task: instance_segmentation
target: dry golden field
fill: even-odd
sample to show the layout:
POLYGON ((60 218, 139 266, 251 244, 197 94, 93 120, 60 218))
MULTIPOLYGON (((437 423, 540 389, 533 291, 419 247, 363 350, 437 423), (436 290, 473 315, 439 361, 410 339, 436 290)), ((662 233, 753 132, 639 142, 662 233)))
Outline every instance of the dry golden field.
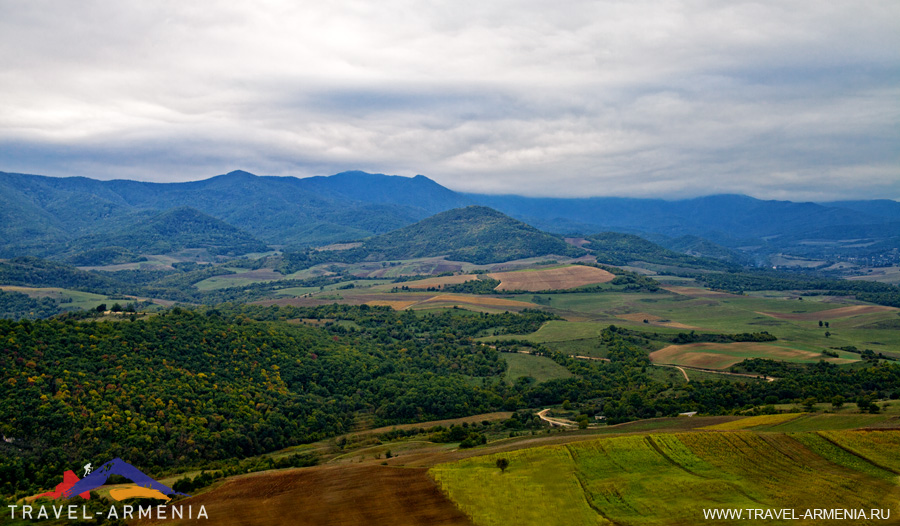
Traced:
POLYGON ((578 265, 538 270, 490 273, 490 277, 501 282, 496 291, 511 290, 541 291, 546 290, 563 290, 592 284, 605 283, 613 280, 615 276, 609 272, 598 268, 578 265))

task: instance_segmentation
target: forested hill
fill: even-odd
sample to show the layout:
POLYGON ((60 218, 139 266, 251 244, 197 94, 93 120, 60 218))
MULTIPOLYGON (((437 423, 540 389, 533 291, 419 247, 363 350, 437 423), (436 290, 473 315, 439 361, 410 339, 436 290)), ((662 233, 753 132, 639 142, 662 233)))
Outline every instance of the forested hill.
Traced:
POLYGON ((66 252, 69 262, 80 266, 103 265, 136 260, 141 253, 164 254, 187 249, 204 249, 211 255, 235 256, 253 252, 262 252, 268 249, 267 245, 240 229, 189 207, 182 207, 130 221, 114 221, 109 226, 109 231, 79 238, 72 242, 66 252))
POLYGON ((498 377, 506 367, 497 350, 472 343, 471 338, 487 329, 504 332, 532 332, 551 316, 541 313, 464 317, 445 315, 423 317, 380 308, 334 306, 311 311, 281 311, 288 317, 352 317, 363 332, 328 331, 288 324, 254 321, 243 315, 228 315, 212 310, 200 313, 178 309, 142 320, 117 322, 0 321, 0 432, 13 442, 0 442, 0 494, 7 496, 52 487, 59 474, 86 459, 121 457, 135 464, 162 470, 250 456, 348 431, 358 412, 368 413, 381 424, 456 417, 521 405, 521 392, 501 386, 488 389, 473 387, 471 377, 498 377))
POLYGON ((444 210, 471 203, 464 198, 424 177, 410 178, 373 174, 351 173, 325 178, 260 177, 246 172, 237 171, 201 181, 182 183, 150 183, 122 180, 100 181, 84 178, 58 178, 0 172, 0 258, 27 255, 58 257, 75 239, 94 235, 105 236, 118 225, 132 224, 168 210, 187 207, 244 230, 265 243, 284 245, 313 245, 361 238, 394 230, 444 210))
POLYGON ((584 254, 583 250, 573 247, 560 238, 546 233, 492 209, 480 206, 470 206, 440 213, 412 225, 364 241, 362 247, 354 250, 366 259, 375 260, 404 259, 445 255, 451 260, 483 264, 501 262, 517 259, 549 255, 570 256, 576 257, 584 254))
MULTIPOLYGON (((595 254, 599 263, 615 265, 628 265, 634 262, 640 262, 666 266, 697 268, 713 270, 724 270, 738 268, 735 264, 730 261, 707 257, 699 257, 673 251, 635 235, 610 232, 605 232, 585 238, 590 242, 583 246, 595 254)), ((728 249, 722 249, 726 254, 728 249)))
POLYGON ((416 223, 382 235, 362 240, 357 247, 339 251, 321 251, 309 249, 302 251, 284 251, 280 270, 284 273, 291 273, 317 264, 331 262, 354 263, 366 261, 383 261, 445 256, 450 260, 482 264, 496 263, 526 258, 546 256, 564 256, 575 257, 586 255, 586 251, 568 244, 561 237, 548 234, 490 208, 478 206, 470 206, 440 213, 416 223))
POLYGON ((201 181, 181 183, 149 183, 123 180, 99 181, 83 178, 58 178, 0 172, 0 258, 27 255, 57 258, 75 238, 107 233, 116 222, 131 224, 164 211, 186 206, 243 230, 264 243, 300 248, 353 240, 386 233, 447 210, 476 204, 487 206, 551 233, 587 235, 601 230, 662 235, 667 237, 698 236, 732 248, 757 245, 773 253, 801 245, 804 239, 831 241, 865 238, 865 242, 894 244, 900 239, 900 203, 891 200, 824 203, 798 203, 787 201, 767 201, 739 195, 716 195, 676 201, 611 197, 575 198, 539 198, 504 195, 459 194, 421 175, 413 178, 349 171, 328 177, 305 178, 258 176, 240 170, 201 181))

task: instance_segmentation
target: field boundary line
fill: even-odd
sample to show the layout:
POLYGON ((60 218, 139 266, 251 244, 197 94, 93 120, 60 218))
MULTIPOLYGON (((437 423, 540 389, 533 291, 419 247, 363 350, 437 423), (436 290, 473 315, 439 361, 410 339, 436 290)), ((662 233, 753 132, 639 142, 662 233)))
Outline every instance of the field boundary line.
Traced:
MULTIPOLYGON (((665 453, 653 439, 653 435, 646 435, 645 439, 652 448, 666 460, 676 467, 693 476, 703 479, 717 481, 723 483, 750 500, 762 506, 766 506, 766 504, 752 496, 737 484, 733 482, 713 477, 709 477, 696 473, 675 461, 665 453)), ((678 438, 676 434, 675 438, 678 438)))
POLYGON ((680 469, 693 476, 709 480, 709 477, 696 473, 677 462, 664 452, 661 448, 655 441, 652 435, 645 435, 645 440, 659 455, 675 467, 680 469))
POLYGON ((574 475, 582 491, 582 495, 587 505, 593 510, 602 518, 607 521, 613 526, 621 526, 616 522, 614 521, 601 511, 598 507, 594 505, 589 497, 590 494, 585 484, 579 471, 578 466, 569 444, 565 444, 564 448, 572 462, 574 475))
POLYGON ((895 474, 900 475, 900 471, 894 469, 883 465, 845 446, 822 434, 821 431, 814 432, 828 442, 836 447, 878 468, 895 474))

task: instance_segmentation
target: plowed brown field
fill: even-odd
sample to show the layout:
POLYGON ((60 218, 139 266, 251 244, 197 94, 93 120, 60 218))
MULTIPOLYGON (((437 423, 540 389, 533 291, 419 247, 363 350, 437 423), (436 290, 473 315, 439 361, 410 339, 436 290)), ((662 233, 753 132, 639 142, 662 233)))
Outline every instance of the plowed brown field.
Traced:
MULTIPOLYGON (((340 466, 325 466, 256 474, 233 479, 206 493, 180 502, 184 509, 191 504, 196 515, 200 505, 205 506, 211 524, 222 526, 332 525, 403 526, 422 525, 468 526, 472 524, 440 490, 424 468, 404 468, 364 465, 357 466, 345 464, 340 466)), ((171 524, 193 524, 197 521, 156 521, 171 524)))
POLYGON ((615 276, 609 272, 598 268, 579 265, 554 268, 542 270, 490 273, 489 277, 502 281, 496 290, 523 290, 528 291, 563 290, 592 284, 605 283, 613 280, 615 276))

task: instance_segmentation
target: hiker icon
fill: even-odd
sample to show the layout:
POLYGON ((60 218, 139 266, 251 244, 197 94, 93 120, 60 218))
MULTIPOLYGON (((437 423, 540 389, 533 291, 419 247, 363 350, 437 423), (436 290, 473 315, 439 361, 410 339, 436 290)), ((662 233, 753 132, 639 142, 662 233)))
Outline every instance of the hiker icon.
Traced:
POLYGON ((89 463, 84 466, 84 477, 86 477, 91 473, 92 469, 91 463, 89 463))

